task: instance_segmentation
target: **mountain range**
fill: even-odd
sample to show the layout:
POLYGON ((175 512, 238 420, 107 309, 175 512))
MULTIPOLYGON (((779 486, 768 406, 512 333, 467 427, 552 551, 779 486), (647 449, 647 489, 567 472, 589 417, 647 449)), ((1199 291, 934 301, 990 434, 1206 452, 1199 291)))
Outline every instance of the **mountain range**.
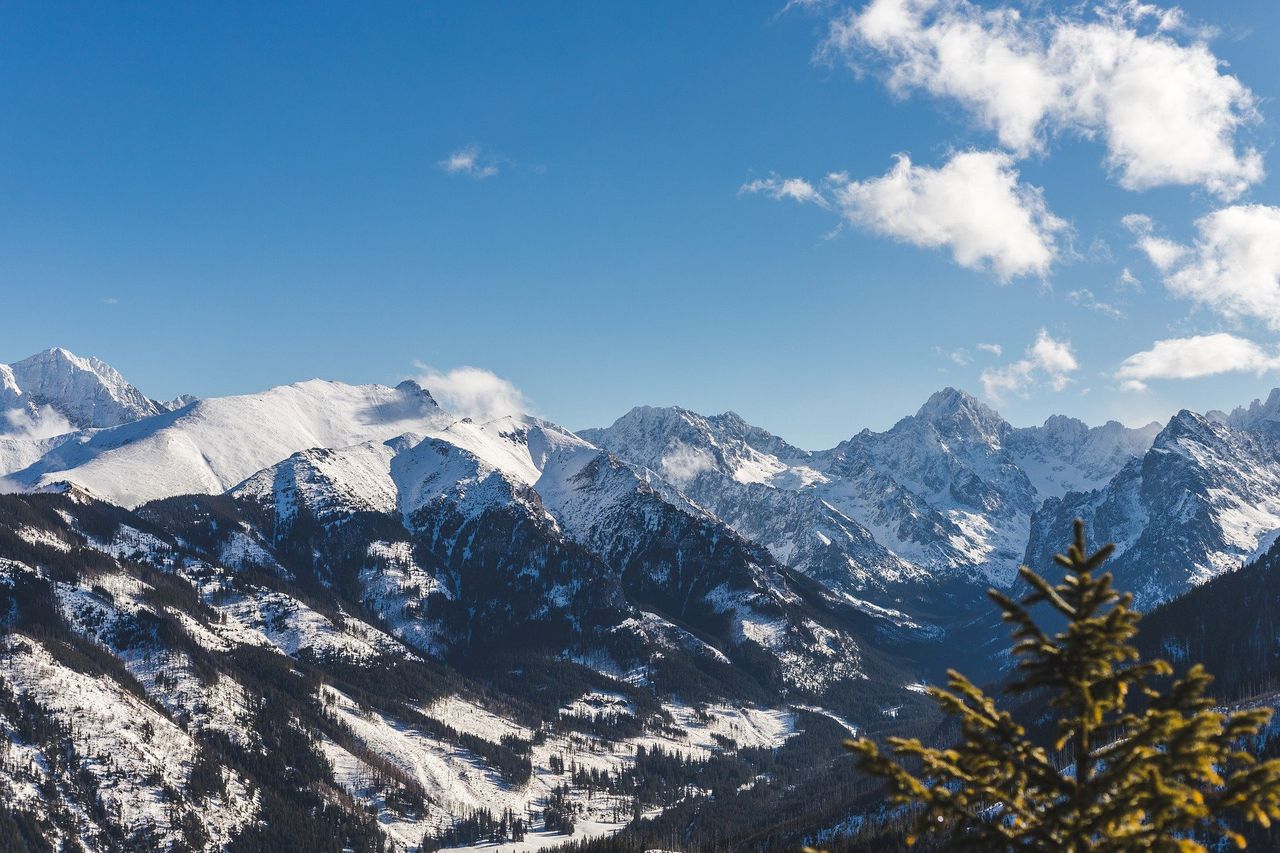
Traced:
POLYGON ((297 849, 307 831, 354 849, 464 847, 498 835, 529 848, 613 831, 640 817, 657 831, 702 814, 675 842, 690 845, 720 812, 760 823, 757 850, 795 833, 768 819, 800 809, 819 825, 848 817, 851 792, 822 789, 799 760, 837 762, 841 732, 927 733, 935 717, 920 688, 958 658, 999 679, 999 661, 982 653, 986 587, 1011 588, 1021 562, 1044 568, 1082 517, 1093 539, 1117 542, 1116 577, 1148 609, 1174 600, 1267 553, 1280 533, 1280 392, 1235 412, 1179 413, 1166 423, 1133 428, 1053 416, 1040 427, 1015 427, 973 396, 948 387, 885 432, 859 431, 830 450, 803 450, 735 415, 639 406, 605 427, 574 432, 524 413, 479 423, 446 411, 421 384, 358 385, 312 380, 240 396, 153 401, 101 361, 56 348, 0 368, 0 580, 0 793, 0 823, 25 837, 100 849, 297 849))

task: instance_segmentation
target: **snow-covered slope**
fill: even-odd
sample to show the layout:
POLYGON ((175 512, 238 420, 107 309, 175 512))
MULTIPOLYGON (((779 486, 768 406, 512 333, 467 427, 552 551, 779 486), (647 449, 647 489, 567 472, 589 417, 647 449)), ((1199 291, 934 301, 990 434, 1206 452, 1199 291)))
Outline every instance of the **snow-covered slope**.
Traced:
POLYGON ((1144 454, 1151 446, 1162 427, 1157 421, 1138 428, 1129 428, 1114 420, 1093 429, 1082 421, 1066 416, 1057 415, 1049 417, 1041 427, 1015 428, 1007 441, 1018 466, 1026 473, 1040 498, 1060 496, 1070 491, 1085 491, 1101 487, 1130 460, 1144 454))
POLYGON ((915 567, 885 550, 862 525, 828 503, 822 494, 829 478, 814 467, 813 455, 749 424, 734 413, 708 417, 684 409, 638 407, 606 429, 582 430, 580 435, 627 460, 661 474, 683 492, 747 538, 768 548, 774 557, 842 591, 870 596, 914 572, 915 567))
POLYGON ((896 586, 949 577, 1005 584, 1011 579, 1025 547, 1030 515, 1045 497, 1062 494, 1075 484, 1105 482, 1129 459, 1148 448, 1156 429, 1131 430, 1115 423, 1092 429, 1069 418, 1051 418, 1043 427, 1015 429, 989 408, 962 391, 947 389, 932 396, 917 413, 882 434, 865 430, 830 450, 807 453, 731 414, 709 417, 680 409, 637 408, 606 429, 585 430, 580 435, 624 458, 659 472, 745 536, 768 547, 777 558, 837 588, 876 600, 897 595, 896 586))
MULTIPOLYGON (((394 499, 404 512, 404 484, 387 480, 397 450, 382 444, 402 435, 401 445, 430 437, 463 449, 510 481, 533 486, 568 460, 579 467, 595 453, 593 444, 618 455, 682 500, 688 497, 774 556, 857 600, 892 609, 901 603, 902 590, 940 581, 1006 583, 1024 550, 1030 515, 1044 498, 1099 485, 1148 444, 1155 429, 1130 430, 1116 423, 1093 429, 1068 418, 1051 418, 1042 428, 1014 429, 995 413, 965 393, 947 388, 885 433, 862 432, 829 451, 806 452, 730 413, 709 418, 683 409, 636 408, 608 429, 585 431, 579 436, 527 415, 476 424, 441 410, 427 391, 409 381, 391 389, 312 380, 254 394, 187 402, 175 409, 148 399, 102 362, 52 350, 0 370, 0 386, 13 408, 11 435, 0 437, 0 476, 21 486, 40 489, 66 480, 125 507, 184 493, 221 493, 251 476, 292 478, 295 492, 306 493, 311 480, 327 484, 315 497, 383 512, 394 499), (259 474, 296 454, 287 469, 259 474)), ((407 456, 397 464, 413 477, 407 456)))
POLYGON ((490 505, 501 505, 540 481, 547 466, 596 455, 599 451, 571 433, 535 417, 507 417, 484 423, 446 418, 424 423, 427 434, 408 432, 383 441, 373 440, 347 447, 313 447, 294 454, 287 459, 252 475, 232 490, 232 494, 275 506, 279 523, 288 523, 303 506, 314 519, 323 522, 357 512, 400 513, 410 520, 422 507, 446 499, 480 512, 490 505))
POLYGON ((0 422, 0 434, 25 432, 46 435, 78 429, 113 427, 169 410, 170 406, 149 399, 109 365, 96 358, 83 358, 61 348, 53 348, 9 365, 0 365, 0 411, 9 415, 0 422))
POLYGON ((1130 461, 1101 489, 1071 494, 1048 501, 1035 517, 1026 556, 1028 564, 1042 566, 1069 538, 1073 518, 1083 518, 1094 541, 1115 541, 1118 553, 1109 564, 1121 587, 1134 590, 1141 606, 1150 607, 1220 573, 1237 567, 1271 545, 1280 531, 1280 422, 1264 416, 1257 405, 1228 418, 1213 419, 1184 410, 1172 418, 1143 457, 1130 461))
MULTIPOLYGON (((674 487, 650 472, 632 468, 581 439, 541 420, 525 417, 452 425, 433 438, 413 435, 336 450, 307 450, 251 477, 231 492, 233 497, 251 502, 273 517, 272 537, 277 538, 303 516, 330 529, 362 514, 397 514, 440 564, 431 583, 457 602, 480 583, 500 602, 518 598, 536 613, 566 608, 583 625, 601 615, 585 616, 586 599, 621 581, 637 605, 687 624, 731 623, 738 625, 720 638, 723 643, 763 642, 766 652, 785 662, 782 676, 811 689, 858 675, 859 648, 853 637, 788 612, 803 609, 774 564, 674 487), (603 567, 586 561, 567 573, 561 538, 599 557, 603 567), (466 558, 459 562, 459 543, 466 543, 466 558), (769 631, 752 631, 751 625, 770 624, 769 631)), ((391 612, 385 601, 366 597, 365 603, 379 612, 391 612)), ((617 611, 618 624, 635 622, 635 614, 624 608, 617 611)))
MULTIPOLYGON (((86 849, 225 849, 232 840, 250 849, 389 849, 409 853, 426 837, 471 844, 468 825, 485 809, 518 816, 529 832, 521 850, 617 831, 638 811, 653 815, 691 797, 731 797, 743 778, 758 786, 774 783, 732 757, 745 747, 785 750, 807 714, 861 728, 883 718, 880 708, 915 701, 909 673, 889 667, 855 637, 841 615, 805 602, 782 573, 712 518, 572 436, 565 454, 533 450, 557 486, 554 519, 530 486, 444 439, 409 436, 335 451, 301 453, 242 484, 229 496, 190 496, 155 502, 134 513, 100 502, 84 492, 0 497, 0 822, 16 815, 50 841, 77 837, 86 849), (507 498, 469 505, 486 483, 501 485, 507 498), (679 612, 681 626, 633 602, 679 612), (728 789, 713 789, 727 761, 733 767, 728 789), (406 519, 399 496, 422 497, 406 519), (609 561, 596 557, 587 542, 607 544, 609 561), (685 781, 671 789, 660 780, 674 771, 685 781)), ((471 435, 518 435, 509 422, 471 435)))
POLYGON ((113 428, 79 434, 25 468, 6 474, 12 480, 33 487, 69 480, 108 500, 127 507, 178 494, 223 492, 258 471, 304 449, 345 447, 365 441, 386 439, 408 432, 427 432, 446 427, 456 419, 441 409, 424 389, 409 380, 393 388, 313 380, 254 394, 201 400, 176 411, 159 414, 113 428))

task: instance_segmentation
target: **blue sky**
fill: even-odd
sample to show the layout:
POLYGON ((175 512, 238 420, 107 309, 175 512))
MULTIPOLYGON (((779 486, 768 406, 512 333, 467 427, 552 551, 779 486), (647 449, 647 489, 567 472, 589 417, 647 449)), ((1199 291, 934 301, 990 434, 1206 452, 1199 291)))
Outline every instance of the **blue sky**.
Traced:
POLYGON ((537 4, 6 4, 0 15, 0 283, 8 320, 0 362, 55 345, 106 359, 153 397, 239 393, 313 376, 367 382, 475 365, 515 383, 538 413, 575 428, 606 423, 635 404, 679 404, 710 413, 731 409, 805 447, 828 446, 864 427, 885 428, 946 383, 986 396, 1017 425, 1058 413, 1134 422, 1245 402, 1276 385, 1280 266, 1267 252, 1280 189, 1275 173, 1280 5, 1270 0, 1184 4, 1178 21, 1155 9, 1115 5, 1106 21, 1072 3, 981 4, 912 0, 915 17, 887 40, 855 5, 758 3, 537 4), (1102 47, 1073 47, 1092 63, 1113 44, 1160 48, 1149 80, 1115 75, 1105 116, 1084 95, 1056 94, 1030 136, 1017 137, 1023 102, 998 64, 989 78, 964 80, 932 53, 945 26, 970 23, 986 44, 1048 54, 1052 38, 1089 33, 1102 47), (1226 122, 1224 150, 1193 159, 1179 110, 1198 116, 1208 100, 1234 90, 1236 99, 1210 116, 1226 122), (1161 80, 1173 88, 1168 127, 1136 107, 1159 102, 1161 80), (1011 182, 1002 198, 998 185, 970 183, 973 172, 1011 182), (1019 236, 1017 216, 1031 210, 1030 233, 1019 236), (891 181, 896 154, 912 164, 891 181), (1198 49, 1225 64, 1195 64, 1198 49), (1142 290, 1120 283, 1126 267, 1142 290))

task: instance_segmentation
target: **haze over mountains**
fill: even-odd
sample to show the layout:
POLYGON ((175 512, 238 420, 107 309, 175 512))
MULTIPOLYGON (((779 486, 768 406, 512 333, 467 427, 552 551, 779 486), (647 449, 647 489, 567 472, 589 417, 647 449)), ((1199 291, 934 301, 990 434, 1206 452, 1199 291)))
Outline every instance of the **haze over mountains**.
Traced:
MULTIPOLYGON (((1022 429, 963 391, 944 388, 885 432, 860 431, 829 450, 805 451, 731 413, 709 416, 678 408, 636 407, 609 426, 575 433, 526 414, 479 423, 447 412, 421 384, 355 385, 313 380, 232 397, 154 402, 103 362, 54 349, 1 368, 0 474, 11 494, 0 497, 0 727, 23 756, 71 748, 73 759, 42 763, 0 759, 0 790, 15 803, 0 819, 29 820, 51 838, 89 837, 91 850, 143 839, 204 849, 307 823, 303 815, 324 812, 327 837, 386 841, 404 850, 470 844, 500 811, 509 840, 517 814, 536 845, 554 844, 576 820, 579 835, 615 832, 637 812, 678 825, 683 809, 734 809, 736 825, 802 810, 818 823, 846 818, 852 806, 805 771, 806 762, 835 760, 841 731, 927 732, 933 716, 919 685, 997 635, 983 620, 987 586, 1010 586, 1020 561, 1043 567, 1083 516, 1094 538, 1117 541, 1117 576, 1145 608, 1176 597, 1266 551, 1280 532, 1280 393, 1229 414, 1181 412, 1164 425, 1090 427, 1065 415, 1022 429)), ((996 679, 999 667, 984 659, 977 674, 996 679)))

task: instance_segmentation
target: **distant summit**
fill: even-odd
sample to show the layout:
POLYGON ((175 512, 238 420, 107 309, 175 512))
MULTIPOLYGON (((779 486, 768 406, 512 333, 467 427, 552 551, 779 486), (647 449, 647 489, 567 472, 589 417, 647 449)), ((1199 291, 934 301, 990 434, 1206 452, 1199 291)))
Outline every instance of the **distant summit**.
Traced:
MULTIPOLYGON (((55 414, 73 428, 82 429, 113 427, 166 411, 181 401, 167 404, 149 399, 110 365, 96 358, 83 358, 63 348, 55 347, 9 365, 0 365, 0 410, 17 410, 26 413, 25 427, 48 431, 56 421, 55 414)), ((10 418, 10 431, 20 430, 10 418)), ((0 435, 5 432, 4 424, 0 424, 0 435)))

